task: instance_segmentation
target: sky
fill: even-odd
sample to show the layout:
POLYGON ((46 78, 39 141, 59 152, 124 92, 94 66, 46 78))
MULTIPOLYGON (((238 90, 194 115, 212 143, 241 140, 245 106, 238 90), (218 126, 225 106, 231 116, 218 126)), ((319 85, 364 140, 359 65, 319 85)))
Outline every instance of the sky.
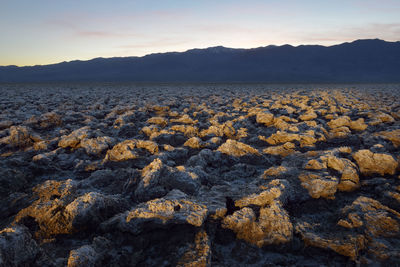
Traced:
POLYGON ((250 48, 271 45, 290 44, 294 45, 309 44, 331 45, 361 39, 379 38, 389 41, 400 41, 400 0, 239 0, 123 0, 0 0, 0 66, 9 65, 23 66, 30 65, 42 65, 74 60, 86 60, 98 57, 112 57, 141 56, 152 53, 175 51, 184 51, 194 48, 204 48, 218 45, 237 48, 250 48))

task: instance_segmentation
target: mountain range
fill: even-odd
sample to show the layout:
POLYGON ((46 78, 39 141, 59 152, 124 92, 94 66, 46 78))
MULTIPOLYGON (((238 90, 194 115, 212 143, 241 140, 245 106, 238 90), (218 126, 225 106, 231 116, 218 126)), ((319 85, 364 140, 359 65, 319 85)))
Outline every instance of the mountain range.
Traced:
POLYGON ((173 52, 152 54, 141 57, 129 57, 97 58, 86 61, 76 61, 64 62, 56 64, 19 67, 15 66, 0 66, 0 82, 6 83, 21 82, 164 82, 268 82, 275 83, 286 82, 293 83, 302 82, 311 83, 328 82, 400 82, 400 42, 389 42, 377 39, 355 41, 332 46, 310 45, 290 46, 292 45, 270 46, 248 49, 237 49, 220 46, 201 49, 193 49, 183 52, 173 52))

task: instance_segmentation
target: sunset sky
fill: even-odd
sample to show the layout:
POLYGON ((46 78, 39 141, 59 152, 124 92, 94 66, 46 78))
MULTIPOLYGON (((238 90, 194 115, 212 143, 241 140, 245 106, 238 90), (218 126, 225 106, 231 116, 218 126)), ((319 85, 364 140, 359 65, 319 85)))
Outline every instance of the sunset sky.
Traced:
POLYGON ((358 39, 377 38, 397 42, 400 38, 400 0, 394 0, 263 0, 234 1, 218 0, 199 0, 195 1, 181 0, 115 0, 0 0, 0 65, 29 65, 54 63, 78 59, 83 60, 99 57, 130 56, 140 56, 154 52, 183 51, 193 48, 202 48, 220 45, 228 47, 245 48, 264 46, 272 44, 315 44, 330 45, 358 39))

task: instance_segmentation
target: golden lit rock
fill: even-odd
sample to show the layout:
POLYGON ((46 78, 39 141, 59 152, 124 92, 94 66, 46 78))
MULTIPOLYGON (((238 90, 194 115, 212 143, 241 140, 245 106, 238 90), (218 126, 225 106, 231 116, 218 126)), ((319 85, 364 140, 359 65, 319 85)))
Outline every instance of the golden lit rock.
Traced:
POLYGON ((364 175, 369 175, 378 174, 383 175, 387 174, 394 175, 398 166, 398 162, 390 155, 386 154, 374 153, 366 149, 362 149, 364 150, 360 150, 353 154, 353 157, 356 161, 360 169, 360 172, 364 175))
POLYGON ((222 223, 222 227, 230 229, 235 232, 238 238, 255 245, 259 247, 266 245, 287 243, 287 242, 291 241, 293 232, 293 226, 287 213, 278 202, 275 202, 270 205, 260 209, 260 215, 257 220, 255 213, 251 208, 245 207, 231 215, 226 216, 222 223))
POLYGON ((239 157, 247 155, 260 155, 260 154, 257 149, 254 148, 246 144, 230 139, 228 139, 225 143, 220 146, 217 150, 225 154, 237 157, 239 157))
POLYGON ((263 153, 273 155, 279 155, 283 157, 285 157, 296 152, 294 143, 288 142, 287 142, 282 145, 278 146, 271 146, 264 149, 263 148, 263 153))
POLYGON ((303 173, 299 175, 299 178, 303 187, 308 190, 309 195, 313 198, 318 198, 323 197, 329 199, 335 199, 334 193, 336 193, 339 182, 337 178, 330 176, 322 176, 317 174, 311 173, 303 173))
POLYGON ((108 150, 104 160, 107 161, 122 161, 134 159, 138 157, 139 155, 134 150, 135 146, 135 142, 132 140, 125 140, 125 141, 115 145, 111 150, 108 150))
POLYGON ((188 249, 185 253, 182 258, 179 259, 177 266, 182 267, 205 267, 210 265, 211 257, 211 244, 208 236, 206 232, 203 230, 197 233, 195 237, 194 244, 191 244, 188 249))
POLYGON ((271 126, 274 122, 274 115, 272 113, 258 112, 256 116, 256 122, 262 124, 264 124, 266 126, 271 126))
POLYGON ((383 138, 391 141, 396 148, 399 147, 400 147, 400 129, 396 129, 398 130, 388 131, 384 131, 375 133, 374 135, 377 136, 383 137, 383 138))

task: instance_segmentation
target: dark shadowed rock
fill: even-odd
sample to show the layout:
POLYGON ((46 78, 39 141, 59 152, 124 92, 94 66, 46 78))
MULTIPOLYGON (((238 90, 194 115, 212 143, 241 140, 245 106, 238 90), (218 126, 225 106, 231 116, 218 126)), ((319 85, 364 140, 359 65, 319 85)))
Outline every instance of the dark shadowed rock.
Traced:
POLYGON ((44 184, 37 186, 34 190, 38 199, 29 206, 18 213, 15 219, 16 223, 26 224, 32 220, 38 225, 35 234, 38 237, 49 237, 60 234, 69 234, 84 230, 87 230, 97 226, 97 224, 103 221, 120 210, 123 206, 117 197, 110 196, 106 196, 100 193, 90 192, 77 197, 78 193, 78 187, 77 183, 70 180, 63 182, 52 181, 48 180, 44 184))
POLYGON ((22 226, 13 226, 15 227, 6 228, 0 231, 0 266, 29 266, 34 265, 37 256, 40 252, 40 248, 37 244, 32 238, 27 228, 22 226))
POLYGON ((3 137, 0 141, 0 143, 4 143, 16 148, 24 148, 32 145, 34 141, 36 138, 31 135, 31 132, 29 128, 24 126, 11 126, 9 129, 9 136, 7 137, 3 137))
POLYGON ((200 185, 200 180, 194 173, 188 172, 183 168, 179 169, 167 166, 158 158, 151 163, 142 170, 142 180, 135 191, 135 198, 140 201, 142 201, 164 196, 166 194, 173 189, 178 189, 188 194, 192 195, 196 193, 200 185))
POLYGON ((139 205, 133 209, 122 214, 116 216, 103 223, 102 228, 107 231, 115 227, 119 228, 122 231, 126 231, 136 235, 139 234, 145 230, 147 231, 151 229, 167 229, 175 225, 188 224, 195 227, 201 227, 206 218, 207 212, 207 207, 190 200, 186 194, 178 190, 172 190, 168 195, 163 198, 159 198, 148 201, 139 205))

